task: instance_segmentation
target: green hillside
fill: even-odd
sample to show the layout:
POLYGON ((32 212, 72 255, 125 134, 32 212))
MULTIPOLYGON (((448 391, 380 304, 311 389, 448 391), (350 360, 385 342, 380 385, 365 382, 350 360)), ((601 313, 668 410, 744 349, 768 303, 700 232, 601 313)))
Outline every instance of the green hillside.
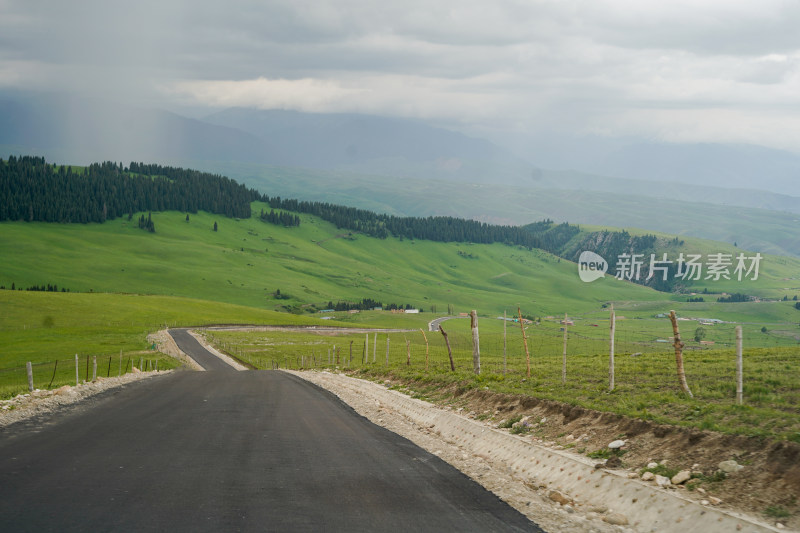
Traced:
MULTIPOLYGON (((372 238, 342 233, 331 224, 303 214, 300 228, 284 228, 252 219, 229 219, 200 212, 186 221, 183 212, 153 213, 156 234, 140 230, 134 220, 119 219, 100 224, 2 223, 1 255, 15 259, 0 266, 0 284, 6 288, 48 284, 80 292, 113 292, 172 295, 282 310, 310 305, 324 308, 329 301, 372 299, 385 303, 409 304, 427 311, 445 312, 449 303, 461 311, 476 308, 494 313, 519 304, 529 314, 556 312, 566 308, 578 311, 595 309, 608 300, 665 300, 668 295, 609 278, 587 285, 579 281, 575 265, 544 252, 497 244, 483 245, 372 238)), ((253 203, 255 213, 266 204, 253 203)))
POLYGON ((389 179, 379 176, 339 172, 242 164, 193 161, 188 166, 222 173, 269 194, 314 201, 323 198, 332 203, 357 207, 402 216, 444 215, 480 220, 498 224, 526 224, 547 218, 560 222, 644 228, 648 230, 738 244, 741 248, 772 254, 800 257, 800 218, 798 214, 776 210, 720 205, 707 189, 686 185, 686 190, 678 197, 671 193, 672 185, 649 184, 652 193, 646 196, 641 189, 631 188, 626 192, 606 192, 577 187, 573 190, 550 188, 547 182, 531 179, 530 183, 518 186, 465 183, 427 179, 389 179))
MULTIPOLYGON (((184 212, 154 213, 155 234, 138 229, 137 215, 129 222, 126 217, 101 224, 60 224, 9 222, 1 223, 0 254, 13 260, 0 265, 0 286, 21 288, 50 284, 76 292, 108 292, 171 295, 237 304, 256 308, 294 311, 324 309, 330 301, 359 301, 365 297, 384 303, 408 304, 426 311, 446 312, 450 304, 459 312, 475 308, 491 314, 521 305, 525 313, 533 315, 587 312, 600 309, 605 302, 674 302, 670 305, 685 305, 686 295, 670 295, 608 277, 588 284, 580 282, 575 264, 541 251, 498 244, 486 245, 372 238, 343 232, 313 216, 303 215, 301 227, 286 228, 262 222, 258 218, 230 219, 201 212, 186 219, 184 212)), ((800 294, 800 260, 765 255, 757 281, 727 281, 702 283, 713 292, 739 292, 776 299, 800 294)), ((710 252, 733 252, 737 249, 718 243, 690 239, 685 246, 710 252)), ((795 321, 789 301, 783 303, 774 319, 795 321)), ((257 213, 265 204, 253 203, 252 208, 257 213)), ((752 304, 732 304, 737 310, 752 304)))

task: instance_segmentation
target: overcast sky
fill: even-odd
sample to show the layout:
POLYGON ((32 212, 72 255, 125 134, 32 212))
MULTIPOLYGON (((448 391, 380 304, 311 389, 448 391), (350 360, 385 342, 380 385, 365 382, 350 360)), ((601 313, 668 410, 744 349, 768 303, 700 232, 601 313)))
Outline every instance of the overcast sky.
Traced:
POLYGON ((519 132, 531 135, 622 136, 678 142, 745 142, 800 152, 800 1, 675 0, 429 1, 304 0, 211 2, 207 1, 0 0, 0 88, 64 89, 166 109, 194 109, 197 114, 231 106, 323 112, 349 111, 428 119, 475 133, 519 132))

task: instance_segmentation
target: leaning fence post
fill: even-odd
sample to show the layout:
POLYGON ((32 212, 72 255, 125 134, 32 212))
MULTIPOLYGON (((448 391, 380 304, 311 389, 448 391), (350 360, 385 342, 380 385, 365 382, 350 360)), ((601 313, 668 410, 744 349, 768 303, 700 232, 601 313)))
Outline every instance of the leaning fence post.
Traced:
POLYGON ((53 383, 54 379, 56 375, 58 360, 55 361, 55 362, 53 375, 49 384, 47 388, 50 389, 53 383))
POLYGON ((523 318, 521 314, 521 309, 522 308, 518 307, 518 316, 523 338, 523 341, 526 354, 526 376, 529 380, 531 376, 530 369, 530 354, 527 341, 527 337, 525 331, 524 325, 523 318))
POLYGON ((32 392, 34 390, 33 383, 32 364, 29 360, 26 364, 27 375, 29 392, 32 392))
POLYGON ((452 352, 448 336, 439 323, 439 330, 442 334, 445 340, 446 345, 448 352, 449 359, 450 363, 451 371, 455 371, 455 368, 453 359, 452 352))
POLYGON ((740 325, 735 327, 736 334, 737 356, 737 388, 736 392, 737 396, 737 404, 742 405, 743 403, 743 345, 742 328, 740 325))
POLYGON ((675 311, 671 309, 670 314, 670 319, 672 323, 674 339, 674 345, 678 378, 682 389, 690 398, 694 398, 687 384, 685 374, 683 360, 683 350, 684 344, 681 340, 675 311))

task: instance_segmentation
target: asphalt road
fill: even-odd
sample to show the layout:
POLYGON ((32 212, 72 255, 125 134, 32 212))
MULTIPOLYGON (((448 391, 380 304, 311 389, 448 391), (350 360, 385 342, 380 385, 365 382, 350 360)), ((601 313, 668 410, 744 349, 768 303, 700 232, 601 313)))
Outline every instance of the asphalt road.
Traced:
POLYGON ((170 329, 169 333, 176 342, 182 351, 188 355, 197 362, 200 366, 209 371, 237 371, 233 367, 221 360, 220 358, 209 352, 193 337, 189 334, 187 329, 170 329))
POLYGON ((449 465, 410 442, 364 419, 333 395, 294 376, 277 371, 183 372, 134 383, 99 395, 61 414, 11 426, 0 433, 0 529, 7 531, 372 531, 451 531, 542 531, 525 517, 449 465))

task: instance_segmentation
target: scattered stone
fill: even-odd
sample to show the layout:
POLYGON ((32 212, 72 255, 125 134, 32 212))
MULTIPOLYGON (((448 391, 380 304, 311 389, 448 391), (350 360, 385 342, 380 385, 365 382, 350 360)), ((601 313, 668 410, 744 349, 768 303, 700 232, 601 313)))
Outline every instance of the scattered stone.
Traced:
POLYGON ((658 467, 659 466, 658 463, 654 462, 650 462, 647 464, 647 468, 650 469, 654 469, 658 467))
POLYGON ((547 419, 546 417, 542 417, 541 421, 540 419, 540 424, 542 424, 546 423, 547 419))
POLYGON ((53 392, 54 395, 67 395, 72 393, 72 387, 68 385, 64 385, 53 392))
POLYGON ((563 508, 567 513, 572 514, 575 512, 574 508, 570 505, 566 504, 568 505, 564 505, 563 508))
POLYGON ((784 524, 780 523, 776 523, 776 528, 779 529, 783 529, 785 528, 784 524))
POLYGON ((603 521, 610 524, 615 525, 619 525, 621 526, 628 525, 628 520, 626 516, 620 513, 612 512, 607 514, 603 517, 603 521))
POLYGON ((628 479, 636 479, 640 476, 635 472, 629 472, 627 475, 628 479))
POLYGON ((718 468, 726 473, 734 473, 744 468, 743 466, 738 464, 735 460, 726 460, 728 461, 723 461, 719 463, 718 468))
POLYGON ((652 472, 648 471, 643 474, 641 479, 644 481, 651 481, 655 479, 655 474, 652 472))
POLYGON ((555 490, 551 490, 548 494, 549 499, 563 505, 571 504, 572 500, 565 495, 559 491, 555 490))
POLYGON ((710 496, 708 499, 712 505, 718 505, 723 502, 722 501, 722 500, 716 497, 710 496))
POLYGON ((655 481, 658 486, 663 487, 667 487, 671 485, 671 480, 667 477, 659 475, 655 475, 655 481))
POLYGON ((599 516, 597 513, 593 512, 590 512, 586 514, 586 519, 589 520, 593 520, 599 518, 599 516))
POLYGON ((704 499, 700 501, 701 505, 707 506, 711 503, 708 500, 704 499))
POLYGON ((675 485, 680 485, 691 479, 691 472, 688 470, 683 470, 674 475, 671 480, 671 483, 675 485))
POLYGON ((574 440, 574 436, 570 434, 571 435, 567 435, 565 439, 568 442, 570 442, 574 440))
POLYGON ((623 440, 616 440, 607 445, 609 449, 618 449, 624 446, 625 446, 626 442, 623 440))
POLYGON ((604 514, 608 511, 608 507, 604 505, 594 505, 589 507, 589 511, 598 514, 604 514))
POLYGON ((696 489, 698 493, 702 494, 706 494, 706 490, 704 488, 700 487, 699 487, 696 489))

